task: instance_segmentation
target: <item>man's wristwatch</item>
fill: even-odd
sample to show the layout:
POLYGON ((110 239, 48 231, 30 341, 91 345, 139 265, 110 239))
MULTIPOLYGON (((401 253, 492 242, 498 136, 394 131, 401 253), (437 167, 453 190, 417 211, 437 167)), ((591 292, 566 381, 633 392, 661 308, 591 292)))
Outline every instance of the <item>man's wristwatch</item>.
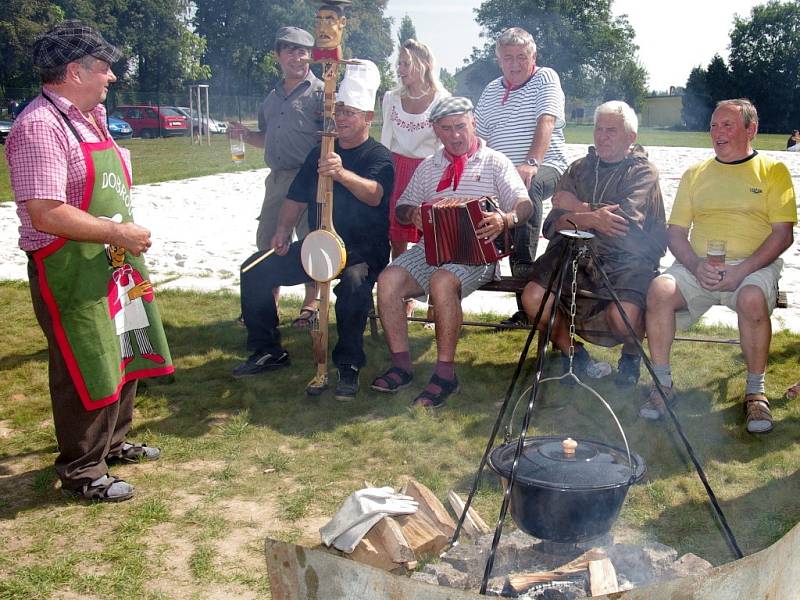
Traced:
POLYGON ((511 225, 507 224, 507 227, 512 228, 519 224, 519 220, 518 215, 514 212, 510 212, 505 214, 511 218, 511 225))
POLYGON ((537 167, 538 168, 540 166, 539 161, 535 158, 528 158, 525 160, 525 164, 529 166, 537 167))

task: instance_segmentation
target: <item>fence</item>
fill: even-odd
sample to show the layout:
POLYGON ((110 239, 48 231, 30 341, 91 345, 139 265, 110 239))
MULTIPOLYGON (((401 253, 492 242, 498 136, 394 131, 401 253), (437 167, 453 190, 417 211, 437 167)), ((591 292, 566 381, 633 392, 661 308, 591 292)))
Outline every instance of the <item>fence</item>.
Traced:
MULTIPOLYGON (((234 96, 215 94, 213 86, 209 89, 209 98, 210 112, 213 118, 225 121, 235 120, 250 121, 257 120, 258 111, 266 94, 260 97, 250 96, 234 96)), ((105 104, 110 112, 115 106, 137 104, 171 106, 189 106, 189 89, 177 93, 135 90, 116 88, 112 86, 109 91, 105 104)), ((38 95, 40 91, 40 87, 22 88, 6 88, 0 87, 0 118, 11 119, 11 105, 12 101, 23 104, 38 95)))

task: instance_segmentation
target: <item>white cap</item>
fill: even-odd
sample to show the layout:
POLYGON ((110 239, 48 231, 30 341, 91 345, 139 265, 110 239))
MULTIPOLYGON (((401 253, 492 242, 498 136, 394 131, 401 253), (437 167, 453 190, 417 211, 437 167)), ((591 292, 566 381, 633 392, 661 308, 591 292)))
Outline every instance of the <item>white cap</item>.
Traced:
POLYGON ((359 64, 347 64, 344 78, 340 84, 335 100, 356 109, 366 111, 374 111, 376 94, 380 83, 380 74, 376 65, 368 60, 359 60, 359 64))

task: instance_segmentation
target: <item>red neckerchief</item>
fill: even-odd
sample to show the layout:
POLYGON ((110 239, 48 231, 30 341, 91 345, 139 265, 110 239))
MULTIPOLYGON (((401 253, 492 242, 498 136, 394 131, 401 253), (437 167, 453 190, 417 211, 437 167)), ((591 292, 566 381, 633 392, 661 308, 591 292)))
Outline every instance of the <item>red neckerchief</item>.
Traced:
POLYGON ((504 78, 501 79, 501 83, 505 90, 504 96, 501 101, 501 105, 504 105, 509 98, 510 92, 521 88, 528 83, 536 71, 536 65, 534 64, 531 72, 528 78, 521 84, 516 86, 508 85, 507 84, 504 78))
POLYGON ((452 182, 452 188, 454 192, 456 190, 468 159, 472 157, 478 150, 478 140, 475 136, 467 153, 457 156, 451 155, 447 150, 443 150, 443 155, 449 162, 437 187, 436 191, 440 192, 450 187, 452 182))

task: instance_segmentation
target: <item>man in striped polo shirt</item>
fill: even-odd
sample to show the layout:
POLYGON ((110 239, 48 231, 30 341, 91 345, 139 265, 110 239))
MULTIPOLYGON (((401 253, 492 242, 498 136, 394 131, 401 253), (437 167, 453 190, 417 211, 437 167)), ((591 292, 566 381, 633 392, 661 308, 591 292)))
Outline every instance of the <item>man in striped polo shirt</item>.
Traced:
MULTIPOLYGON (((543 201, 553 195, 556 186, 567 165, 563 129, 565 125, 565 100, 558 75, 553 69, 536 66, 537 49, 533 36, 523 29, 514 26, 502 32, 496 43, 496 56, 503 75, 489 83, 481 95, 475 111, 478 135, 486 141, 489 147, 502 153, 510 159, 524 182, 533 205, 532 215, 524 225, 515 231, 515 250, 510 260, 513 275, 523 278, 527 276, 536 257, 537 246, 543 215, 543 201)), ((510 324, 526 323, 527 319, 518 296, 519 311, 503 323, 510 324)))
MULTIPOLYGON (((413 402, 415 406, 440 408, 448 396, 457 391, 458 383, 454 369, 455 352, 462 320, 461 299, 500 274, 497 264, 474 266, 450 263, 435 267, 426 263, 425 238, 402 254, 383 271, 378 280, 378 302, 381 319, 391 354, 392 366, 372 383, 372 389, 380 392, 393 393, 410 384, 413 377, 412 373, 404 299, 428 294, 436 308, 435 315, 437 350, 437 365, 429 383, 413 402)), ((397 218, 400 223, 413 223, 422 230, 421 209, 423 202, 438 198, 497 196, 501 212, 485 213, 475 232, 479 237, 493 240, 507 229, 526 222, 532 209, 525 185, 511 161, 502 154, 489 148, 476 134, 472 103, 466 98, 452 97, 443 99, 432 109, 430 117, 435 133, 444 146, 420 164, 397 204, 397 218)))

